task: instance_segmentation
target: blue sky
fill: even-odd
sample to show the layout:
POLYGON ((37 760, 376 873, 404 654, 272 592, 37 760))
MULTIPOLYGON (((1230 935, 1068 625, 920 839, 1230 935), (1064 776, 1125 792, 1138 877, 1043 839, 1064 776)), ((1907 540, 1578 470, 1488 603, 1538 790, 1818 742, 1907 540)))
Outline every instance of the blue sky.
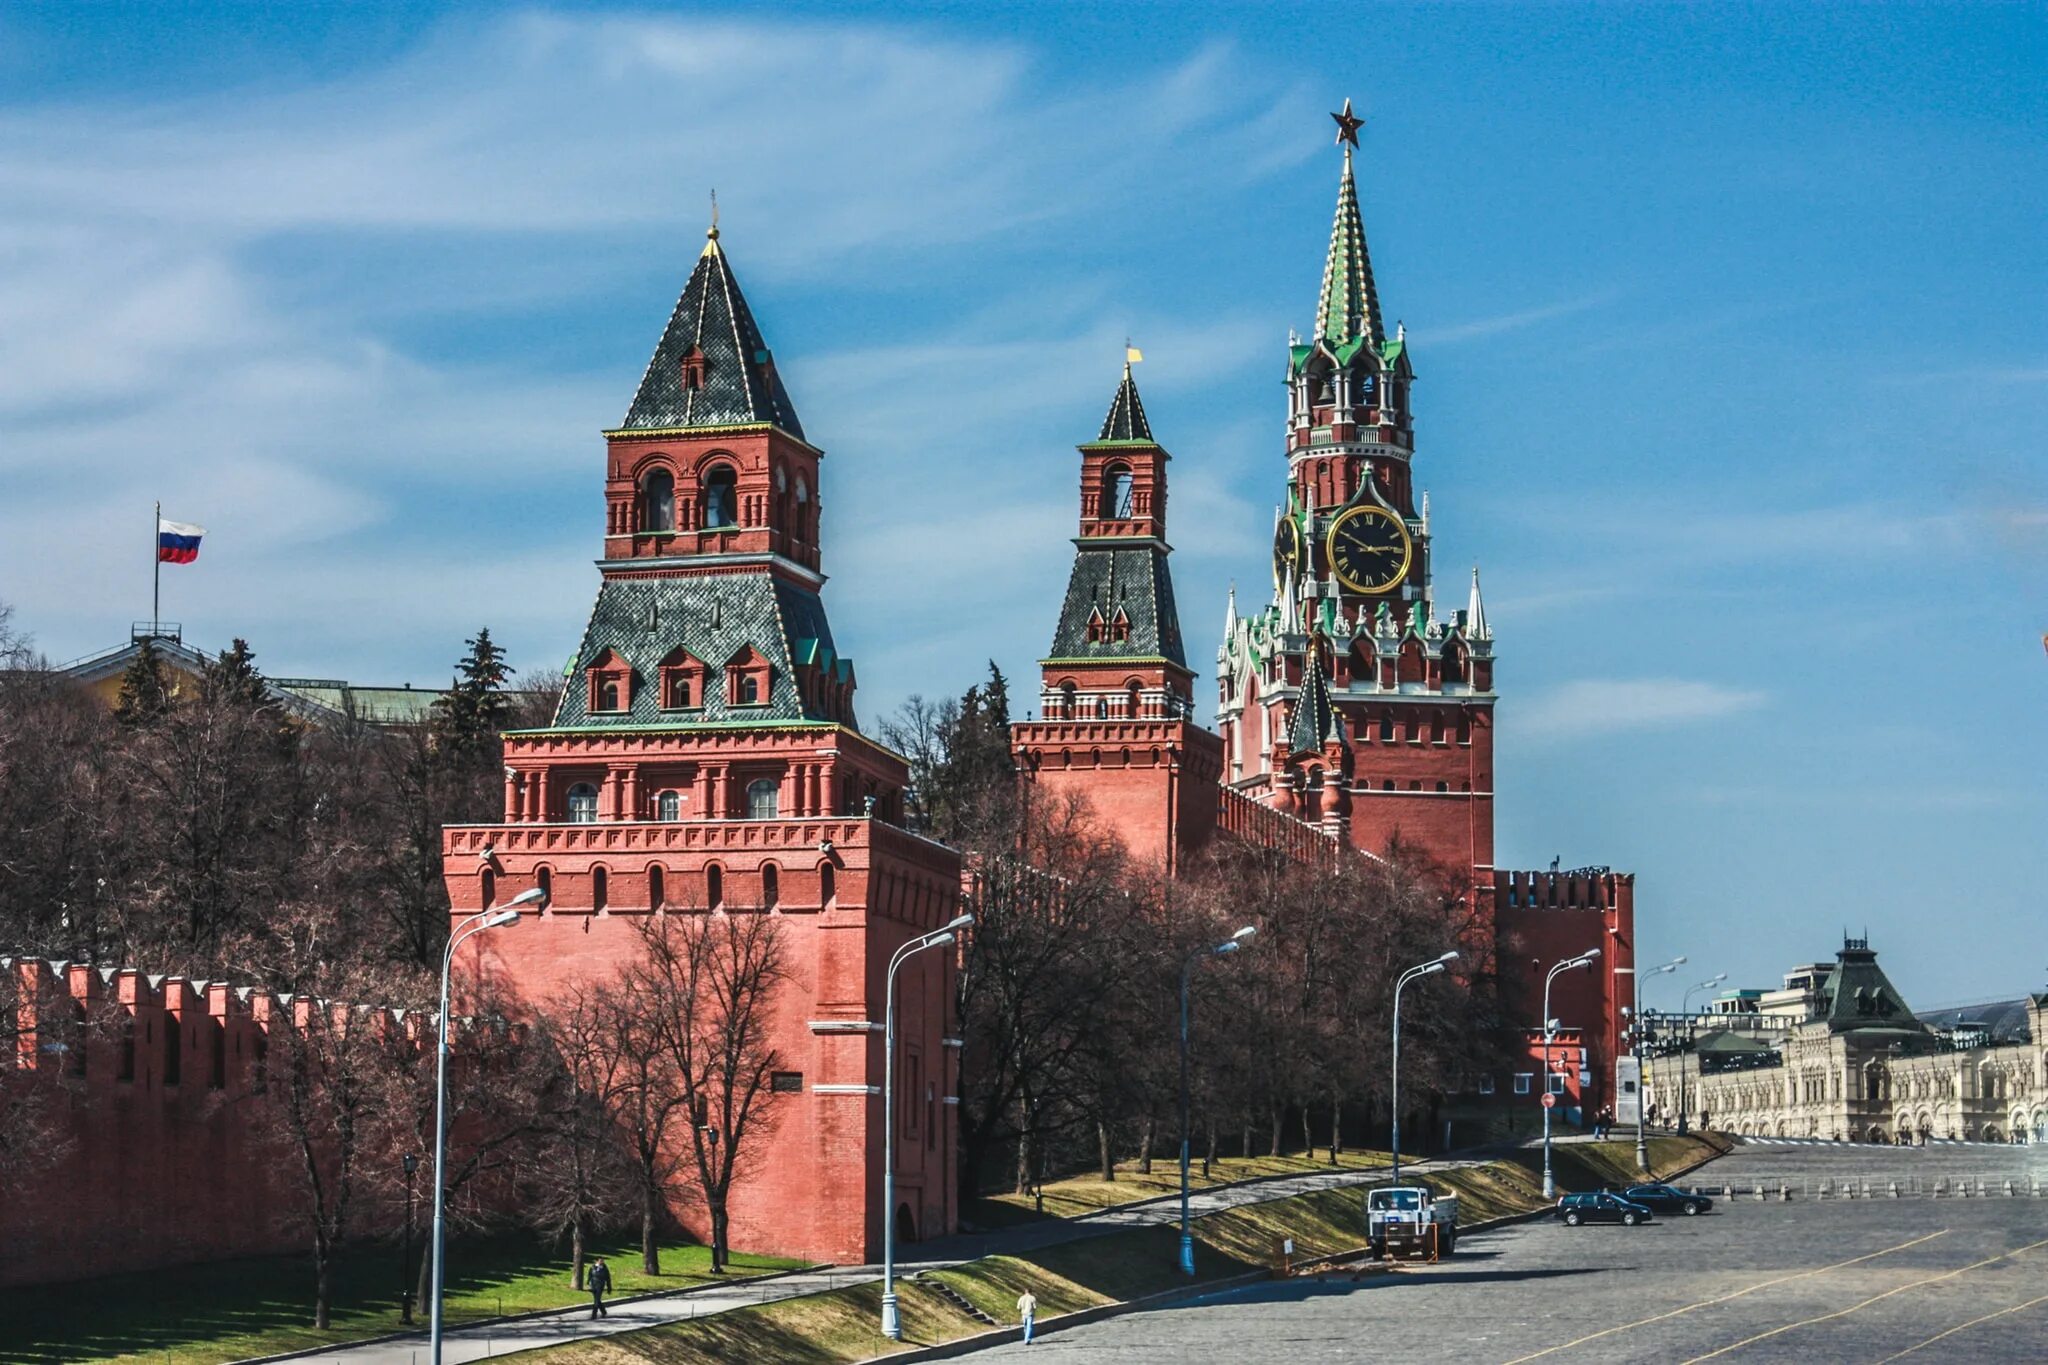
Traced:
POLYGON ((2041 988, 2048 676, 2048 264, 2048 21, 2038 7, 787 6, 719 11, 187 5, 15 6, 0 13, 0 598, 58 659, 113 643, 149 606, 149 503, 211 531, 198 566, 166 571, 167 612, 208 648, 243 634, 274 673, 437 684, 478 623, 536 668, 569 654, 595 588, 603 427, 619 419, 699 245, 713 185, 731 258, 826 464, 828 600, 872 720, 913 692, 957 693, 991 656, 1030 690, 1070 563, 1075 455, 1110 398, 1126 333, 1147 352, 1138 379, 1172 464, 1175 565, 1187 636, 1206 661, 1231 580, 1260 591, 1281 453, 1283 343, 1312 313, 1338 173, 1327 112, 1349 95, 1368 117, 1359 188, 1383 303, 1408 326, 1418 371, 1418 481, 1432 492, 1439 587, 1452 596, 1480 563, 1499 652, 1501 865, 1609 863, 1638 872, 1644 952, 1761 985, 1867 927, 1910 1000, 1927 1004, 2041 988))

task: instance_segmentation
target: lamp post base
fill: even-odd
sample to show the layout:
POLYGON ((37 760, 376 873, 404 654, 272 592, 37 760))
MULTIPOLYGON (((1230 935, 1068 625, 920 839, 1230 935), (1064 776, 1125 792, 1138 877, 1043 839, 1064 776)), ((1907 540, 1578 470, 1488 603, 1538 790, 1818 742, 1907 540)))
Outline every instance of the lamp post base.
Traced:
POLYGON ((1184 1232, 1180 1235, 1179 1252, 1179 1267, 1182 1274, 1191 1277, 1195 1274, 1193 1240, 1190 1233, 1184 1232))
POLYGON ((893 1340, 901 1340, 902 1335, 897 1296, 893 1291, 882 1295, 882 1334, 893 1340))

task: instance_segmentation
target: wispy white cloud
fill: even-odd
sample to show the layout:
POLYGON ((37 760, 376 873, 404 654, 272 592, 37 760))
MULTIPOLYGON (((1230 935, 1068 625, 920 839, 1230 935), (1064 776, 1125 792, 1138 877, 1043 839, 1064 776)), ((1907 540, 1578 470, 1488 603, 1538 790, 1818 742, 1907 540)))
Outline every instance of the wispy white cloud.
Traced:
POLYGON ((1710 681, 1673 678, 1641 678, 1637 679, 1585 679, 1561 684, 1516 707, 1514 721, 1519 731, 1541 742, 1686 726, 1754 710, 1768 702, 1764 691, 1732 687, 1710 681))
MULTIPOLYGON (((522 329, 542 325, 517 310, 560 278, 597 292, 647 265, 646 238, 673 230, 674 287, 695 252, 706 187, 718 185, 743 277, 894 288, 934 259, 987 272, 1020 230, 1124 201, 1137 170, 1161 208, 1261 178, 1313 151, 1292 135, 1305 96, 1215 45, 1103 89, 1054 85, 1029 47, 881 27, 532 14, 452 22, 397 59, 319 84, 277 84, 146 102, 104 99, 0 110, 0 587, 54 652, 102 644, 146 585, 139 555, 109 550, 153 498, 212 530, 203 567, 173 581, 185 614, 299 658, 373 621, 385 661, 414 657, 392 630, 457 640, 485 612, 516 645, 572 638, 582 618, 598 521, 596 427, 616 416, 632 376, 565 371, 546 346, 433 349, 418 334, 495 315, 522 329), (402 294, 349 268, 364 251, 405 258, 501 252, 517 266, 511 306, 473 264, 402 294), (280 249, 319 263, 310 273, 280 266, 280 249), (543 625, 532 604, 565 608, 543 625)), ((1079 265, 974 295, 971 313, 920 335, 818 354, 827 325, 786 340, 798 402, 842 463, 828 494, 834 572, 869 591, 834 608, 851 637, 944 638, 962 622, 1034 639, 1049 629, 1073 512, 1071 448, 1108 401, 1122 334, 1103 321, 1106 287, 1079 265), (1075 415, 1048 442, 1050 412, 1075 415)), ((1143 379, 1164 394, 1249 360, 1262 336, 1250 321, 1164 314, 1137 321, 1159 361, 1143 379)), ((1176 486, 1176 510, 1197 543, 1233 544, 1228 481, 1194 475, 1176 486)), ((643 307, 651 329, 667 300, 643 307)))
POLYGON ((1573 299, 1441 327, 1412 329, 1418 342, 1440 347, 1515 331, 1587 312, 1615 301, 1621 295, 1618 289, 1603 289, 1573 299))

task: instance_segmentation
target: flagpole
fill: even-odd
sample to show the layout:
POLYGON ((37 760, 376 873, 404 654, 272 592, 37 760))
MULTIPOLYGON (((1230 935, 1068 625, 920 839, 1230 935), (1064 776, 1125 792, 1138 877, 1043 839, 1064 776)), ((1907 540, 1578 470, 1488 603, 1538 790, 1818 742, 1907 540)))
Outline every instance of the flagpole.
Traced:
POLYGON ((155 511, 151 537, 153 566, 153 601, 151 631, 152 640, 160 633, 160 592, 161 570, 160 538, 161 530, 161 504, 159 500, 155 505, 155 511))

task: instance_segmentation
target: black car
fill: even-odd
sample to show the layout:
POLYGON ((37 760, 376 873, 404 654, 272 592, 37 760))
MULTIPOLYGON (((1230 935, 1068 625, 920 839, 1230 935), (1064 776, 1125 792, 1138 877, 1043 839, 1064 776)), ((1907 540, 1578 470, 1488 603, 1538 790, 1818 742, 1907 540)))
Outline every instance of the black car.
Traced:
POLYGON ((1619 1192, 1622 1198, 1661 1213, 1677 1213, 1687 1216, 1693 1216, 1711 1209, 1714 1202, 1706 1195, 1687 1191, 1662 1183, 1648 1183, 1628 1187, 1619 1192))
POLYGON ((1651 1221, 1653 1216, 1650 1209, 1612 1192, 1598 1192, 1566 1195, 1560 1199, 1557 1208, 1557 1216, 1570 1227, 1596 1222, 1617 1222, 1630 1227, 1651 1221))

